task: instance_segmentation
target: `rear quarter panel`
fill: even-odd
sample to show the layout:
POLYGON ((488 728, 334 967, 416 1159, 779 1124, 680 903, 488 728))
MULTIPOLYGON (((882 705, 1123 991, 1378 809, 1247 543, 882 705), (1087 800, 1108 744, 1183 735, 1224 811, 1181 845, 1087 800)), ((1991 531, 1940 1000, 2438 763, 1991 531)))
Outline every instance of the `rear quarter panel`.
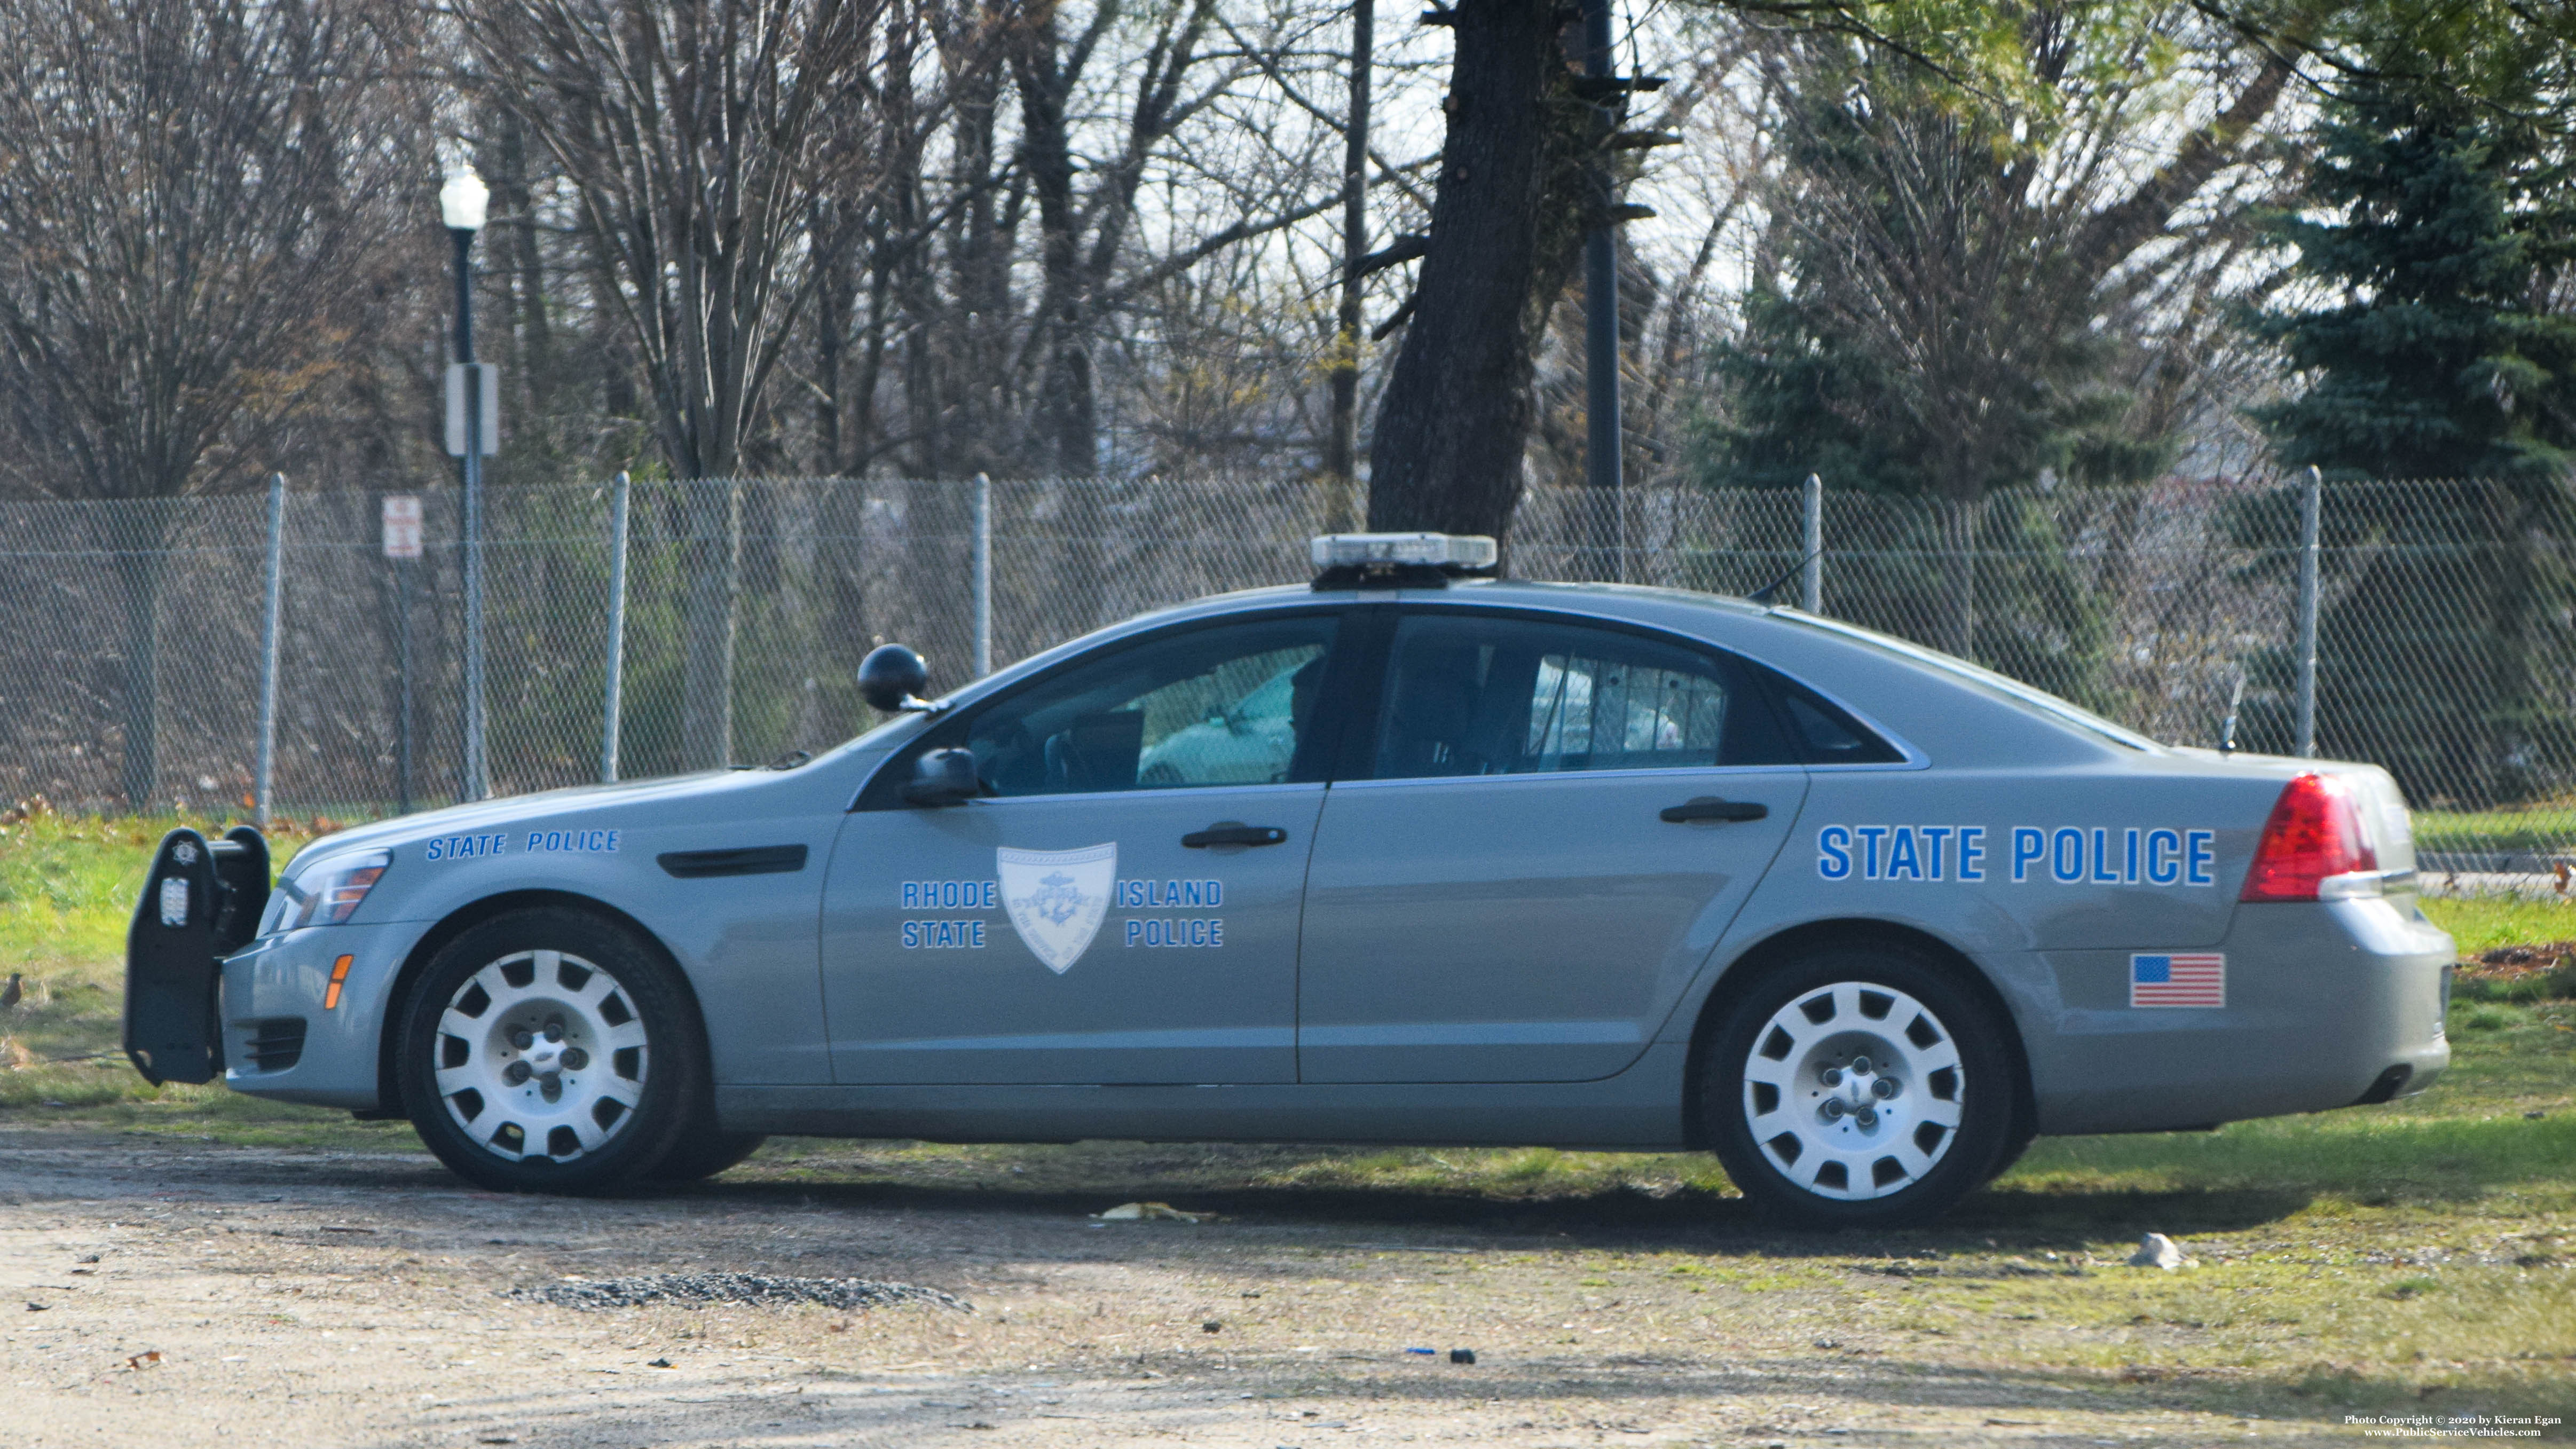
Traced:
MULTIPOLYGON (((1910 766, 1817 768, 1805 806, 1775 865, 1723 938, 1661 1039, 1687 1041, 1731 970, 1783 933, 1828 922, 1884 923, 1922 933, 1963 953, 1997 990, 2023 1041, 2045 1130, 2172 1126, 2350 1101, 2368 1082, 2339 1060, 2285 1060, 2276 1074, 2238 1070, 2275 1033, 2297 1030, 2301 1001, 2332 979, 2305 963, 2349 954, 2347 910, 2305 912, 2242 935, 2237 897, 2265 820, 2285 780, 2320 763, 2145 747, 2034 711, 1970 679, 1923 668, 1777 618, 1710 614, 1702 636, 1765 663, 1841 702, 1906 745, 1910 766), (2132 954, 2221 949, 2232 953, 2227 1009, 2141 1009, 2128 1004, 2132 954)), ((2309 1000, 2308 1024, 2333 1030, 2309 1000)))

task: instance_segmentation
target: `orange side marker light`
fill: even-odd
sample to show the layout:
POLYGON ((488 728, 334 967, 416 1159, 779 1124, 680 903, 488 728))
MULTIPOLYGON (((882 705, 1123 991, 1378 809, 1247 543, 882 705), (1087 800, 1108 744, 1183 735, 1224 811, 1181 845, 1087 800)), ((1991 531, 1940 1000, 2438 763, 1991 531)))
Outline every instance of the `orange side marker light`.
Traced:
POLYGON ((335 1009, 341 996, 346 976, 353 962, 353 956, 344 954, 336 959, 326 990, 323 1007, 326 1011, 335 1009))

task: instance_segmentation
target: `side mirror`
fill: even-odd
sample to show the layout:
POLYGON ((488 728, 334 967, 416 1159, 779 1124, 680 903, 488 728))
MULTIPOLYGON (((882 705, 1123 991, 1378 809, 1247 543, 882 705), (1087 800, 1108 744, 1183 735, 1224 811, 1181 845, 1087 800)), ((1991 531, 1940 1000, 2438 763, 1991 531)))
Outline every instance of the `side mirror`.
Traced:
POLYGON ((857 680, 863 697, 869 705, 880 712, 893 713, 921 707, 920 695, 927 688, 928 678, 925 663, 917 653, 903 645, 890 643, 877 647, 865 656, 857 672, 857 680))
POLYGON ((945 806, 965 803, 981 794, 981 786, 972 752, 961 747, 927 751, 916 759, 912 777, 903 790, 905 801, 922 806, 945 806))

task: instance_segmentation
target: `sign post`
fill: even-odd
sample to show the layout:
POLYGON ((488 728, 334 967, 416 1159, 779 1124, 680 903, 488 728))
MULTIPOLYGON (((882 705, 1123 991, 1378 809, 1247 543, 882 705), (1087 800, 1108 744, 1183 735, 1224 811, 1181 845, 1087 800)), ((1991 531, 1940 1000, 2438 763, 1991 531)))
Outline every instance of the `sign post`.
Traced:
MULTIPOLYGON (((463 479, 464 708, 461 798, 471 802, 489 797, 490 789, 486 749, 483 566, 483 458, 497 454, 499 435, 497 368, 468 360, 450 365, 446 376, 446 442, 448 453, 461 459, 463 479)), ((471 359, 470 333, 460 320, 460 352, 471 359)), ((460 309, 465 298, 460 280, 460 309)))
POLYGON ((398 731, 398 814, 409 814, 412 809, 413 754, 413 717, 412 634, 410 615, 412 564, 422 556, 422 500, 417 494, 387 494, 381 499, 382 544, 384 556, 393 563, 395 576, 396 634, 399 682, 398 731))

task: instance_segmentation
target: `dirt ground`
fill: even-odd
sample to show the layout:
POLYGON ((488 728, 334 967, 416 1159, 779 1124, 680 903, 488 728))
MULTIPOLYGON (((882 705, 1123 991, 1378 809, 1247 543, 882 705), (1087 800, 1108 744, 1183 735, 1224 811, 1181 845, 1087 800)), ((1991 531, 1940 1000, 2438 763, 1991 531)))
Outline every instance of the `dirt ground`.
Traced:
MULTIPOLYGON (((1077 1206, 760 1176, 610 1202, 500 1196, 468 1189, 425 1156, 181 1144, 137 1135, 0 1131, 0 1433, 9 1445, 572 1446, 1036 1445, 1649 1444, 2164 1444, 2353 1442, 2338 1412, 2265 1419, 2211 1410, 2209 1395, 2114 1375, 1947 1365, 1902 1318, 1904 1278, 1851 1242, 1768 1238, 1743 1219, 1537 1211, 1497 1222, 1390 1222, 1322 1195, 1302 1211, 1240 1212, 1215 1222, 1094 1222, 1077 1206), (901 1282, 955 1293, 972 1311, 915 1303, 850 1313, 817 1306, 573 1309, 514 1295, 570 1280, 715 1270, 901 1282), (1834 1271, 1748 1279, 1729 1266, 1785 1254, 1834 1271)), ((2026 1254, 2019 1273, 2135 1272, 2084 1254, 2026 1254)))

